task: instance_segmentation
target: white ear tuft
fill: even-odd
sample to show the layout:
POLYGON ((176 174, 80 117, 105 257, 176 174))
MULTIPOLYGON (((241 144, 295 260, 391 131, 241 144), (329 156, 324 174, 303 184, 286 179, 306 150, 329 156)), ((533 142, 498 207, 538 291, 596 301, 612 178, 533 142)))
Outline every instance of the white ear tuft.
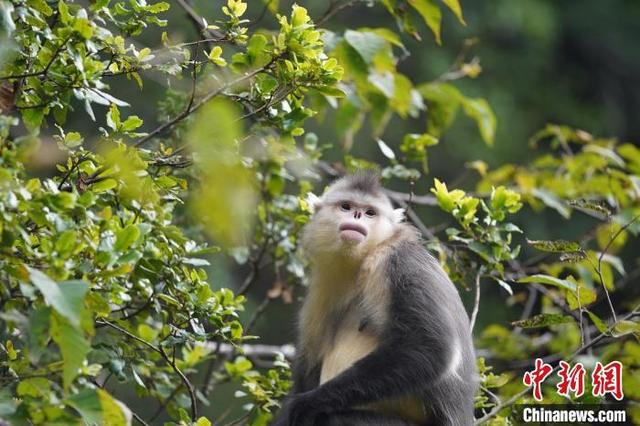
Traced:
POLYGON ((401 223, 405 218, 405 209, 403 208, 398 208, 393 210, 393 214, 394 220, 396 223, 401 223))
POLYGON ((321 198, 320 198, 313 193, 309 192, 306 197, 305 201, 308 203, 310 211, 314 213, 321 202, 321 198))

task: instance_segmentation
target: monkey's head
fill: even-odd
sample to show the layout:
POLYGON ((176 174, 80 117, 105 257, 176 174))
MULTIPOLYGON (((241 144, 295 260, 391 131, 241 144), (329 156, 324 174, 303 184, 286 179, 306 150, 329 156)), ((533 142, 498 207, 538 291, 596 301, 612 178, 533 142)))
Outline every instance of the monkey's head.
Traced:
POLYGON ((404 217, 404 209, 394 209, 389 199, 382 190, 378 173, 362 171, 342 178, 332 184, 320 198, 315 198, 312 202, 314 213, 303 234, 303 247, 310 256, 336 254, 341 256, 360 257, 364 255, 372 248, 389 238, 404 217))

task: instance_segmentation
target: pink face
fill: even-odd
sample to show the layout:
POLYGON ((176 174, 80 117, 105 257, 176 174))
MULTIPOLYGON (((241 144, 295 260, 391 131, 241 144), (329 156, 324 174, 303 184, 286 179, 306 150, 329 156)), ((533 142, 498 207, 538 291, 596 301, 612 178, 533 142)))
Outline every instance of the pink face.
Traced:
POLYGON ((376 216, 378 214, 375 209, 369 206, 356 204, 350 201, 342 201, 337 204, 337 208, 339 212, 339 235, 342 241, 347 243, 356 245, 362 243, 368 236, 370 227, 376 216))

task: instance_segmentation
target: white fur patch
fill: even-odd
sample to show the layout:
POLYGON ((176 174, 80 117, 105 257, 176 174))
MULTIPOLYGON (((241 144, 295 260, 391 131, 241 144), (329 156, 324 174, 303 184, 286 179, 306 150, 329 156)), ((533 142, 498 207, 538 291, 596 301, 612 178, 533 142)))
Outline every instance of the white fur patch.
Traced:
POLYGON ((405 219, 405 214, 406 210, 403 208, 398 208, 393 210, 393 216, 395 223, 400 223, 404 221, 405 219))
POLYGON ((309 192, 306 197, 305 201, 307 202, 312 213, 316 212, 317 206, 321 203, 321 199, 313 193, 309 192))
POLYGON ((453 347, 452 353, 452 357, 447 368, 446 375, 454 376, 460 379, 460 377, 458 373, 458 369, 462 362, 462 349, 458 341, 456 340, 453 347))

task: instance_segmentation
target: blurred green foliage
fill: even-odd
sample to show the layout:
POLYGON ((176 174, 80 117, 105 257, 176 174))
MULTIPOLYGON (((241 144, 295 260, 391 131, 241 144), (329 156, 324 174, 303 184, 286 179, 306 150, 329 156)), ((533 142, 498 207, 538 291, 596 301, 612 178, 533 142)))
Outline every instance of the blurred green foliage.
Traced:
MULTIPOLYGON (((628 287, 639 274, 637 234, 640 230, 640 150, 634 145, 600 137, 574 127, 549 124, 533 135, 526 150, 523 142, 550 117, 576 122, 590 106, 577 107, 562 93, 550 93, 534 71, 530 55, 547 58, 561 29, 557 19, 569 6, 552 6, 547 2, 485 2, 462 9, 457 0, 418 0, 346 1, 306 7, 270 0, 250 4, 237 0, 218 5, 191 2, 0 0, 0 419, 14 423, 103 424, 223 424, 229 415, 246 424, 267 425, 290 386, 288 359, 255 343, 254 326, 282 339, 292 335, 292 320, 274 321, 263 313, 278 301, 291 304, 306 282, 297 236, 311 213, 305 197, 325 177, 364 167, 379 168, 394 202, 408 209, 408 217, 421 231, 463 294, 473 289, 470 311, 478 348, 482 388, 475 402, 480 423, 513 424, 512 403, 531 401, 520 379, 536 357, 582 361, 591 366, 598 360, 623 360, 628 412, 640 422, 638 295, 628 287), (526 55, 462 39, 470 32, 538 46, 526 55), (56 171, 40 177, 28 165, 51 152, 56 171), (543 106, 548 115, 538 116, 511 104, 515 98, 543 106), (349 18, 362 9, 372 22, 349 18), (478 96, 488 83, 494 88, 488 99, 478 96), (455 51, 432 47, 451 40, 455 51), (540 231, 548 216, 557 226, 540 231), (512 324, 493 314, 505 311, 512 324)), ((547 401, 562 402, 552 386, 544 386, 547 401)), ((593 107, 584 117, 599 117, 602 112, 593 107)))

